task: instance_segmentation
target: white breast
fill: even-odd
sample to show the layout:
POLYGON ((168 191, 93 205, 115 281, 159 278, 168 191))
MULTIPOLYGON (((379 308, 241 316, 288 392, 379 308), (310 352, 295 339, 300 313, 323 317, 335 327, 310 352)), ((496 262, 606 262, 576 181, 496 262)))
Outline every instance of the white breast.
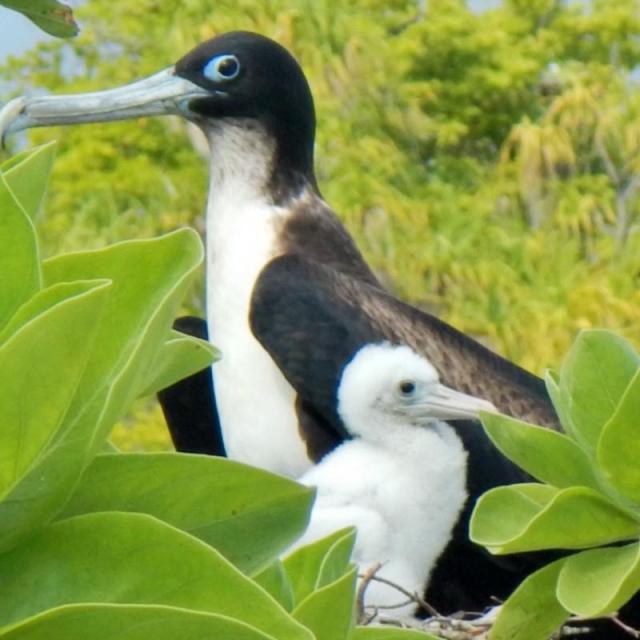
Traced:
POLYGON ((268 261, 275 257, 275 237, 274 224, 283 213, 281 209, 268 203, 263 194, 268 148, 257 154, 261 142, 256 133, 226 127, 210 134, 212 179, 207 210, 207 311, 210 339, 222 352, 222 358, 213 368, 216 400, 226 450, 230 458, 296 478, 311 465, 298 430, 298 421, 294 409, 295 393, 266 352, 252 335, 248 322, 250 297, 257 276, 268 261))

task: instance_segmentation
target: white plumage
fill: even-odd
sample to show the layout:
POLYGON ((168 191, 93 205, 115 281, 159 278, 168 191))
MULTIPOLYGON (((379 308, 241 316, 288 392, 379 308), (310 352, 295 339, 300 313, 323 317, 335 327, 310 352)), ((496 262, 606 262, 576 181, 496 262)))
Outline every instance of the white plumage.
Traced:
MULTIPOLYGON (((345 442, 299 479, 302 483, 317 486, 317 496, 308 530, 296 546, 312 542, 342 527, 357 526, 354 559, 361 573, 376 562, 384 563, 378 574, 413 592, 421 593, 437 558, 444 549, 466 499, 466 453, 453 428, 440 420, 476 417, 479 410, 495 410, 490 403, 455 391, 439 384, 437 372, 429 363, 407 347, 382 344, 363 347, 345 368, 338 388, 339 414, 354 439, 345 442)), ((369 605, 391 605, 406 600, 396 589, 374 581, 367 587, 365 603, 369 605)), ((407 613, 414 607, 405 607, 403 612, 407 613)))
POLYGON ((207 131, 211 150, 210 189, 207 207, 207 255, 209 276, 207 280, 207 312, 210 340, 222 351, 222 359, 213 365, 216 402, 227 455, 232 459, 295 478, 312 466, 298 431, 298 419, 294 409, 295 393, 269 355, 251 333, 248 320, 251 294, 257 275, 276 254, 276 230, 286 211, 270 202, 266 192, 273 159, 273 142, 258 128, 226 120, 222 126, 210 125, 207 131))

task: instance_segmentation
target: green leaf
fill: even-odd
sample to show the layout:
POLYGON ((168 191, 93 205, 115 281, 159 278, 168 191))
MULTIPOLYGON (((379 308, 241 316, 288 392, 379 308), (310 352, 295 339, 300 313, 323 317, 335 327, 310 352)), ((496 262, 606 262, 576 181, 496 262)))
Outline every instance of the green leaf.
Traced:
POLYGON ((298 605, 311 593, 317 589, 331 583, 350 570, 350 558, 355 540, 355 529, 348 528, 340 530, 313 543, 301 547, 295 550, 283 560, 283 564, 291 583, 294 597, 294 605, 298 605))
POLYGON ((120 452, 118 448, 111 442, 107 440, 103 444, 103 446, 101 450, 101 453, 108 454, 113 454, 118 453, 120 452))
POLYGON ((316 588, 318 588, 332 583, 343 576, 351 568, 351 558, 356 538, 357 533, 355 528, 348 528, 344 534, 332 544, 324 556, 320 565, 316 584, 316 588))
POLYGON ((4 326, 14 313, 40 286, 40 278, 39 253, 35 230, 32 223, 13 197, 4 177, 0 174, 0 272, 2 276, 2 285, 0 289, 0 330, 4 326))
POLYGON ((482 495, 475 507, 470 524, 470 536, 473 541, 489 548, 490 552, 499 554, 543 549, 562 548, 573 549, 608 543, 636 537, 640 530, 640 523, 621 510, 601 494, 584 487, 575 487, 559 490, 547 485, 522 484, 495 488, 482 495))
POLYGON ((556 595, 556 588, 559 574, 565 562, 564 558, 546 566, 527 577, 509 597, 502 606, 489 635, 490 640, 546 640, 563 625, 570 615, 568 611, 560 604, 556 595))
MULTIPOLYGON (((45 268, 47 285, 52 286, 89 278, 110 280, 109 295, 103 306, 103 320, 95 313, 90 327, 96 332, 82 375, 74 384, 74 395, 65 412, 63 425, 55 431, 48 446, 11 491, 11 495, 1 503, 0 539, 6 535, 5 545, 11 544, 23 533, 48 521, 66 500, 88 462, 101 447, 112 424, 129 405, 145 382, 144 375, 169 331, 182 297, 202 258, 202 244, 194 232, 182 231, 151 241, 124 243, 98 251, 67 255, 48 261, 45 268)), ((46 348, 55 340, 43 335, 41 339, 46 348)), ((52 380, 59 380, 62 367, 52 374, 52 380)), ((32 411, 34 403, 22 407, 25 412, 32 411)), ((39 317, 26 326, 35 325, 39 317)))
POLYGON ((640 588, 640 545, 636 543, 626 546, 587 550, 567 558, 559 577, 557 593, 560 603, 571 612, 584 617, 596 617, 608 615, 616 611, 630 599, 640 588))
POLYGON ((1 0, 0 4, 23 14, 41 29, 51 35, 63 38, 72 37, 78 34, 79 30, 70 7, 55 0, 29 0, 26 2, 23 0, 1 0))
POLYGON ((114 281, 113 290, 105 310, 105 316, 108 320, 100 325, 96 341, 100 348, 93 354, 70 410, 72 415, 83 414, 83 422, 93 424, 93 452, 99 450, 111 426, 147 385, 150 368, 178 310, 182 299, 203 257, 202 244, 197 234, 191 230, 184 229, 153 240, 123 242, 100 250, 63 255, 44 262, 44 278, 47 285, 73 280, 92 278, 104 278, 114 281), (102 388, 106 396, 88 405, 88 399, 96 397, 96 390, 102 388))
POLYGON ((544 374, 545 385, 548 393, 565 433, 575 439, 575 427, 573 426, 570 413, 560 389, 559 382, 559 378, 557 373, 548 369, 544 374))
POLYGON ((152 395, 178 381, 206 368, 219 358, 219 351, 208 342, 194 337, 172 332, 172 337, 165 342, 159 350, 157 357, 147 375, 148 383, 146 388, 141 393, 142 397, 152 395))
POLYGON ((272 637, 240 621, 223 616, 165 606, 151 605, 82 604, 59 607, 28 619, 0 632, 2 640, 103 640, 177 640, 200 640, 217 638, 232 640, 276 640, 272 637))
POLYGON ((214 547, 245 572, 252 572, 264 566, 292 544, 306 528, 313 498, 313 490, 276 475, 226 459, 200 455, 168 453, 98 455, 84 473, 79 485, 60 517, 66 517, 94 511, 131 511, 148 513, 192 534, 214 547))
POLYGON ((638 436, 638 422, 640 415, 640 370, 634 377, 623 396, 615 412, 604 428, 597 447, 597 461, 607 481, 624 496, 638 504, 640 500, 640 443, 638 436))
POLYGON ((415 630, 387 627, 360 626, 353 629, 350 640, 441 640, 440 638, 424 632, 415 630))
POLYGON ((354 620, 355 586, 357 570, 354 566, 350 571, 335 581, 318 589, 307 596, 293 611, 293 617, 312 631, 317 640, 348 640, 354 620))
POLYGON ((104 280, 95 280, 83 281, 79 281, 58 284, 42 289, 29 298, 13 315, 10 320, 0 332, 0 344, 2 344, 23 326, 48 310, 69 298, 79 295, 94 288, 97 284, 109 282, 104 280))
POLYGON ((577 485, 599 489, 598 483, 594 475, 587 455, 568 437, 551 429, 535 426, 507 416, 482 412, 481 417, 482 423, 489 438, 504 455, 539 481, 546 482, 559 488, 577 485))
POLYGON ((619 402, 632 379, 640 367, 640 358, 628 341, 610 332, 602 330, 590 330, 581 332, 563 363, 560 374, 560 389, 563 403, 568 409, 576 437, 581 445, 589 451, 595 450, 603 428, 615 411, 619 402))
POLYGON ((4 426, 0 431, 0 450, 2 454, 0 469, 0 496, 6 495, 32 465, 60 427, 74 394, 76 385, 83 372, 110 284, 93 282, 67 288, 67 296, 15 333, 0 347, 0 423, 4 426))
POLYGON ((5 163, 0 169, 10 190, 15 198, 33 222, 41 208, 47 189, 48 183, 56 152, 56 142, 51 142, 30 150, 13 158, 11 164, 5 163))
POLYGON ((293 611, 293 594, 290 582, 281 560, 277 559, 260 572, 252 576, 253 580, 269 593, 288 611, 293 611))
POLYGON ((66 499, 71 491, 70 482, 77 479, 79 472, 69 474, 68 460, 62 454, 47 473, 42 463, 64 424, 77 387, 93 348, 98 325, 111 289, 109 284, 93 282, 67 288, 70 296, 28 322, 0 347, 0 425, 0 495, 0 547, 5 548, 35 527, 45 523, 66 499))
POLYGON ((291 618, 267 593, 240 572, 214 550, 200 541, 150 516, 130 513, 95 513, 69 519, 51 525, 18 547, 0 557, 0 626, 16 622, 54 607, 75 603, 159 604, 223 615, 239 620, 277 638, 312 640, 312 635, 291 618))

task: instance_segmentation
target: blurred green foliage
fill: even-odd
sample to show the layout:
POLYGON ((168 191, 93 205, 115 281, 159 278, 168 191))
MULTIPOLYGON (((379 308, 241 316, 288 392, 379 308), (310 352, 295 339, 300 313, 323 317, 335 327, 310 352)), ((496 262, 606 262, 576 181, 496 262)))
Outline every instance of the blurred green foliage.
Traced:
MULTIPOLYGON (((167 66, 200 41, 229 29, 247 29, 265 33, 293 51, 308 75, 316 100, 318 116, 317 170, 322 192, 345 222, 373 267, 398 295, 433 312, 536 373, 561 360, 578 329, 604 325, 640 342, 640 236, 637 232, 640 209, 640 98, 637 94, 640 20, 636 0, 505 0, 498 8, 476 13, 463 0, 366 0, 345 2, 336 0, 221 0, 213 4, 200 0, 170 4, 144 0, 134 4, 93 0, 75 11, 84 28, 74 41, 48 44, 5 66, 4 75, 21 92, 44 89, 59 93, 117 86, 167 66)), ((201 230, 207 167, 192 145, 193 135, 185 123, 168 118, 30 133, 35 143, 56 137, 61 141, 46 214, 38 221, 46 254, 101 245, 124 238, 149 237, 187 223, 201 230)), ((195 289, 189 301, 190 310, 201 309, 201 294, 195 289)))

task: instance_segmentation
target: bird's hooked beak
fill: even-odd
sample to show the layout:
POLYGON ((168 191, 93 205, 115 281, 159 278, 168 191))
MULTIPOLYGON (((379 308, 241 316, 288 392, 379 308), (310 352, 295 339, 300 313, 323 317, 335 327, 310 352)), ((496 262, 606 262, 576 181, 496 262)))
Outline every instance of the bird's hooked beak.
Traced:
POLYGON ((175 74, 174 67, 170 67, 142 80, 115 89, 81 94, 33 97, 29 98, 21 97, 10 101, 0 112, 0 138, 3 143, 7 135, 29 128, 43 126, 103 122, 131 119, 144 116, 165 115, 180 115, 187 118, 191 116, 188 104, 192 99, 206 97, 208 92, 197 85, 175 74))
POLYGON ((490 402, 458 391, 438 383, 429 389, 428 397, 424 399, 418 399, 411 406, 412 413, 430 420, 455 420, 470 419, 477 420, 479 411, 497 413, 496 407, 490 402))

